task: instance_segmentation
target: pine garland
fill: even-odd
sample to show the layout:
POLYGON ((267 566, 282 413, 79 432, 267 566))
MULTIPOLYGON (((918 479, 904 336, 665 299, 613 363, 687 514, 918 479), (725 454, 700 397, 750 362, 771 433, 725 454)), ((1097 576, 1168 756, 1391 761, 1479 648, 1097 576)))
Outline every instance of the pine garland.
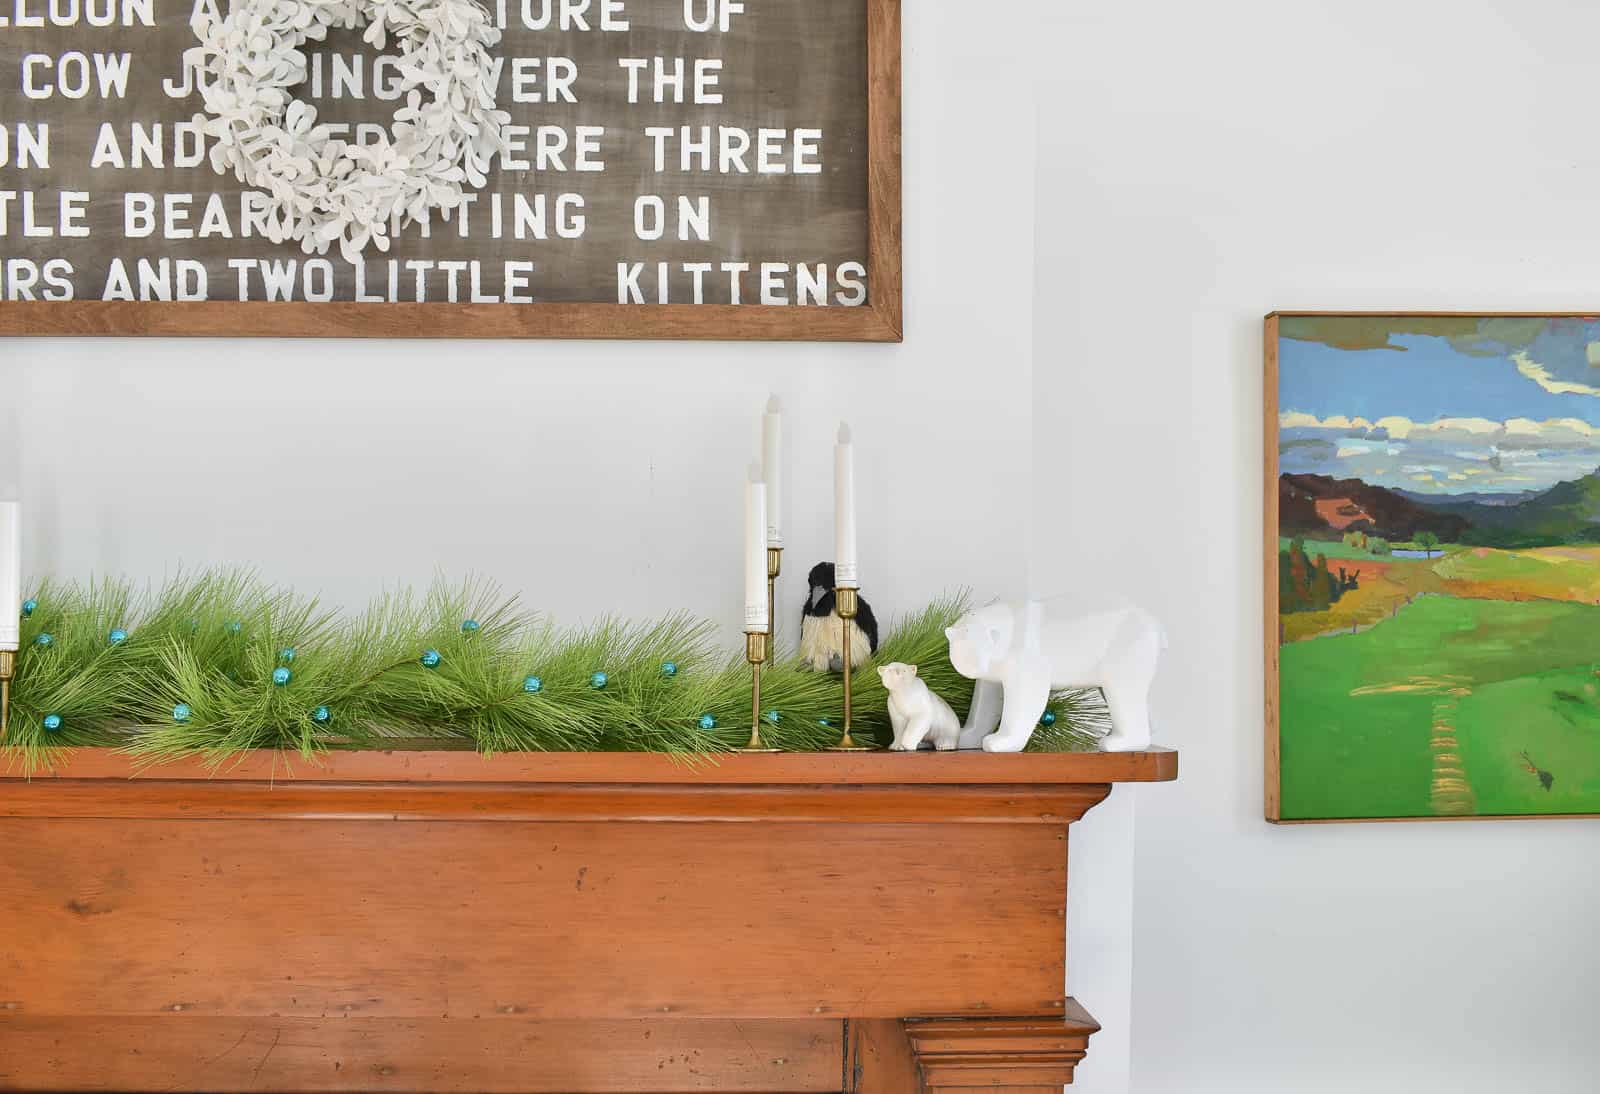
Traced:
MULTIPOLYGON (((436 584, 426 596, 394 592, 350 620, 243 572, 217 572, 175 581, 154 592, 140 593, 127 581, 44 585, 25 603, 5 766, 37 770, 64 746, 118 746, 148 764, 196 754, 217 766, 252 749, 277 749, 311 759, 329 748, 375 747, 395 737, 463 738, 484 755, 507 751, 643 751, 696 755, 733 751, 749 739, 751 724, 749 665, 717 648, 714 625, 682 614, 639 625, 608 619, 580 628, 558 628, 487 583, 436 584)), ((789 655, 764 670, 762 737, 769 745, 788 751, 813 751, 837 742, 842 722, 842 682, 836 674, 811 672, 789 655)), ((952 595, 899 622, 881 644, 873 663, 917 663, 920 676, 961 714, 970 703, 973 685, 949 665, 944 630, 966 610, 965 597, 952 595)), ((1092 749, 1110 725, 1097 689, 1055 695, 1029 748, 1055 751, 1092 749)), ((891 739, 882 683, 870 664, 853 675, 854 734, 883 745, 891 739)))

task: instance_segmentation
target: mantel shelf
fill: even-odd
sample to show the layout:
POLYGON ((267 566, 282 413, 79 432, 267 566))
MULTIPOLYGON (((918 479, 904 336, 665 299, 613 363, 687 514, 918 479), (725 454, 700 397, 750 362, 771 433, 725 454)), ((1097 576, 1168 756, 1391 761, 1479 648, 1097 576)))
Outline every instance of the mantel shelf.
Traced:
POLYGON ((1165 781, 1177 777, 1175 751, 1069 754, 905 753, 735 754, 696 758, 636 753, 517 753, 486 757, 463 751, 334 751, 310 763, 275 752, 253 753, 213 769, 197 758, 148 768, 112 749, 74 749, 58 757, 53 767, 26 779, 17 769, 0 779, 0 818, 450 821, 902 823, 1067 825, 1105 798, 1116 782, 1165 781))
MULTIPOLYGON (((696 758, 640 753, 508 753, 486 758, 469 751, 398 748, 385 750, 331 752, 312 762, 266 750, 212 768, 197 757, 148 767, 111 748, 77 748, 63 751, 50 769, 33 772, 32 779, 271 782, 326 783, 406 782, 411 783, 502 784, 536 783, 594 785, 643 784, 757 786, 985 785, 1039 787, 1170 781, 1178 776, 1178 752, 1163 747, 1137 752, 992 754, 982 752, 729 754, 696 758)), ((23 778, 20 770, 0 771, 0 780, 23 778)))

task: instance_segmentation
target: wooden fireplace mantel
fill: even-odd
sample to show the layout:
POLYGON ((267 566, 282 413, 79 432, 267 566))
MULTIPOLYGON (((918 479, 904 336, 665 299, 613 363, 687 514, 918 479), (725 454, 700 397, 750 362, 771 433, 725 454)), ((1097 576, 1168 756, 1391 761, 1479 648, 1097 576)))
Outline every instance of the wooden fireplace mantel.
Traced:
POLYGON ((937 1092, 975 1086, 1037 1092, 1069 1081, 1097 1025, 1064 991, 1067 827, 1121 782, 1175 779, 1177 753, 736 755, 696 762, 639 754, 478 755, 451 751, 337 752, 315 766, 262 754, 213 773, 196 762, 135 772, 126 756, 76 749, 48 773, 0 778, 0 1090, 320 1090, 937 1092))

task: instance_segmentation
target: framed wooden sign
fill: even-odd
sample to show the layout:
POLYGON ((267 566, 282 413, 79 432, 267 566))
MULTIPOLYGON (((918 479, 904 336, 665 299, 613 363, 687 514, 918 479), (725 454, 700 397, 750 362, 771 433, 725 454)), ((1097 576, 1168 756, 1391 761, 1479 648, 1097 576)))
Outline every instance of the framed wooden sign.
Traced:
POLYGON ((1600 317, 1569 314, 1300 314, 1267 317, 1265 388, 1266 813, 1272 821, 1305 821, 1600 815, 1600 350, 1600 317))
MULTIPOLYGON (((900 2, 889 0, 483 0, 478 18, 494 29, 476 70, 507 120, 480 182, 468 170, 460 205, 419 222, 388 216, 357 250, 281 238, 297 221, 281 190, 332 162, 301 155, 306 131, 371 162, 386 140, 398 143, 430 79, 398 45, 397 12, 449 32, 473 0, 231 0, 84 0, 2 0, 0 25, 0 335, 120 335, 758 339, 900 341, 902 328, 900 217, 900 2), (342 14, 325 36, 299 43, 277 128, 236 135, 196 84, 218 88, 193 61, 205 22, 256 14, 251 4, 288 17, 335 6, 342 14), (219 143, 259 141, 264 133, 288 149, 264 186, 216 170, 219 143)), ((270 84, 274 61, 248 33, 236 40, 263 79, 238 85, 243 98, 270 84)))

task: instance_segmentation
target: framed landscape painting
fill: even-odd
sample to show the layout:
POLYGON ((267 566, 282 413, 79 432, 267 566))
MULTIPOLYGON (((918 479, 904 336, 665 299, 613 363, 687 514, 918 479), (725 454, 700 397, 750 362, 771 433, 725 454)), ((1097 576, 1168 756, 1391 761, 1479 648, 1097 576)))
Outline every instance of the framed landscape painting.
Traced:
POLYGON ((1271 821, 1299 821, 1600 815, 1600 315, 1353 315, 1276 313, 1266 319, 1265 565, 1267 728, 1266 815, 1271 821))

